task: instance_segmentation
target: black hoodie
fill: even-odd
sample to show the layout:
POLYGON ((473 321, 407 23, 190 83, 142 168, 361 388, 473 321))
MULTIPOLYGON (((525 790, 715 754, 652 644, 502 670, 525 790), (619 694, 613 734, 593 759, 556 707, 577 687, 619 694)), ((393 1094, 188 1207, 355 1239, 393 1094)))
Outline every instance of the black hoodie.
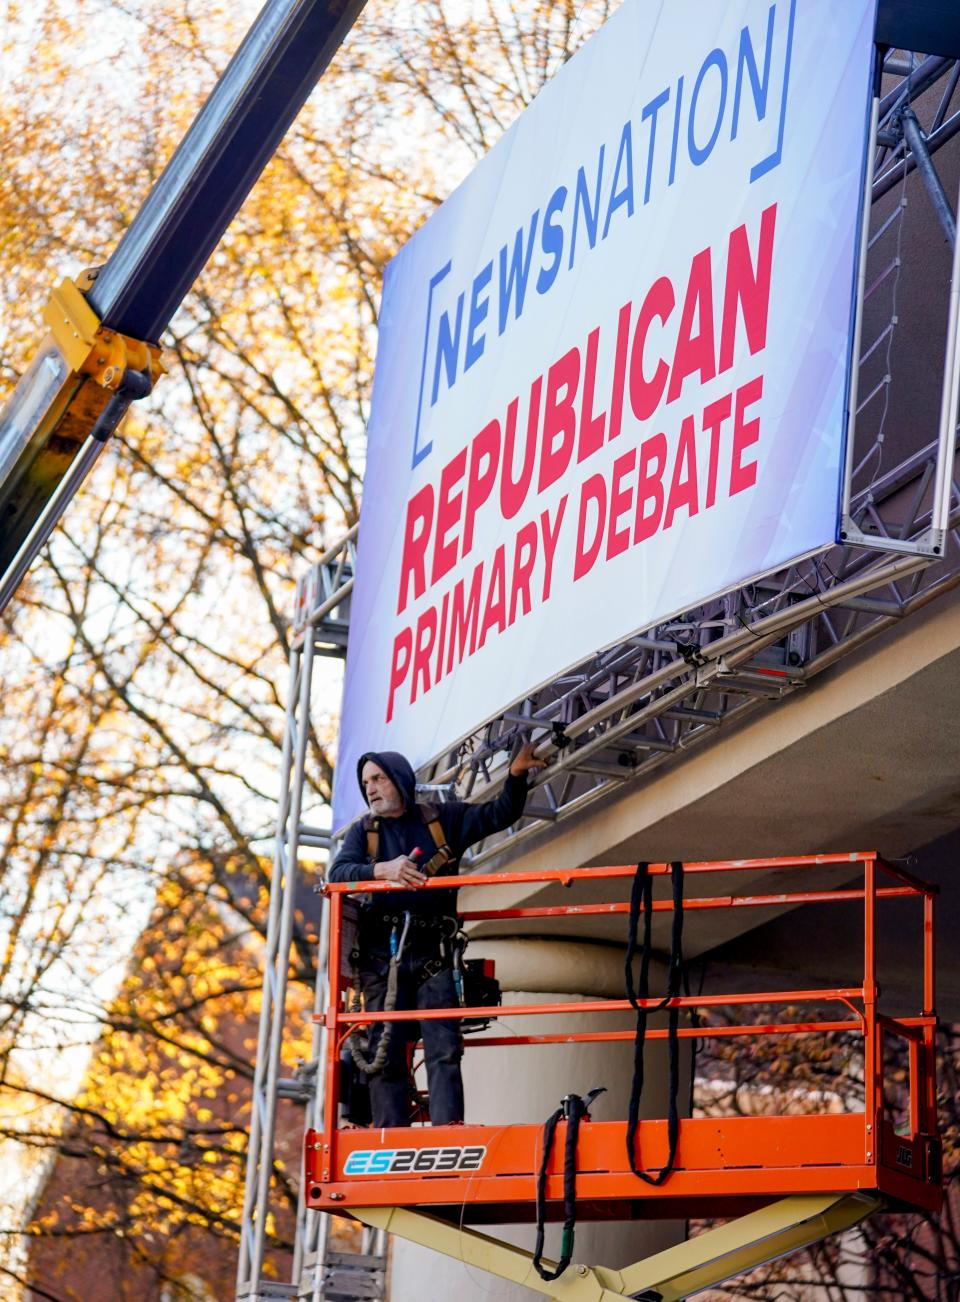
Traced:
MULTIPOLYGON (((479 804, 451 801, 435 807, 453 858, 441 871, 441 875, 455 875, 459 870, 459 859, 469 846, 496 831, 503 830, 516 820, 523 811, 527 789, 526 775, 509 775, 500 793, 492 800, 479 804)), ((407 758, 395 752, 367 752, 357 763, 357 777, 362 791, 361 769, 369 761, 376 763, 400 791, 404 801, 404 811, 395 818, 380 817, 376 862, 386 862, 419 848, 421 852, 420 863, 429 862, 436 850, 435 842, 415 803, 415 775, 407 758)), ((366 905, 371 914, 394 914, 408 910, 419 914, 442 915, 454 912, 457 904, 445 891, 377 891, 366 905)), ((340 851, 326 873, 330 882, 374 880, 374 865, 368 856, 364 820, 359 818, 349 827, 340 851)))

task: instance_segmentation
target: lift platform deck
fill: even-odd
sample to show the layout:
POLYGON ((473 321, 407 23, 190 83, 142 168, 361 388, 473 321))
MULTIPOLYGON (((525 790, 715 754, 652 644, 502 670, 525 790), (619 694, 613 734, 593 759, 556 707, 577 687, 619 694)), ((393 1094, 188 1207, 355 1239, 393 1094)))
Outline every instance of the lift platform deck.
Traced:
MULTIPOLYGON (((753 909, 827 903, 856 909, 861 920, 849 935, 864 959, 860 984, 676 997, 672 1005, 698 1011, 742 1009, 743 1022, 710 1020, 678 1029, 680 1038, 732 1037, 746 1041, 783 1037, 846 1038, 843 1058, 863 1080, 856 1102, 845 1101, 851 1082, 813 1111, 811 1101, 782 1115, 697 1116, 681 1119, 674 1170, 660 1187, 634 1176, 626 1152, 626 1120, 582 1122, 577 1149, 577 1216, 582 1220, 739 1217, 738 1249, 763 1238, 760 1261, 860 1220, 881 1206, 937 1212, 942 1202, 941 1148, 936 1118, 934 939, 935 888, 870 852, 686 864, 684 877, 693 888, 685 910, 753 909), (882 1010, 877 977, 877 912, 910 904, 922 951, 916 1016, 892 1016, 882 1010), (777 890, 777 876, 790 875, 789 888, 777 890), (772 888, 754 891, 758 876, 772 888), (824 888, 825 872, 839 884, 824 888), (737 894, 738 878, 752 889, 737 894)), ((543 1149, 543 1125, 533 1124, 348 1129, 339 1125, 339 1057, 346 1037, 360 1024, 433 1018, 484 1019, 498 1011, 485 1006, 372 1014, 347 1011, 341 942, 344 903, 352 892, 371 889, 370 882, 327 885, 329 933, 329 1006, 317 1016, 325 1024, 325 1126, 307 1134, 304 1162, 309 1207, 344 1214, 458 1255, 479 1253, 486 1268, 530 1282, 528 1253, 466 1230, 466 1226, 534 1220, 535 1184, 543 1149), (457 1241, 443 1247, 444 1225, 456 1226, 457 1241)), ((624 867, 467 876, 458 880, 463 921, 550 919, 557 935, 566 919, 623 913, 625 932, 629 902, 608 899, 617 881, 628 896, 636 868, 624 867), (577 903, 464 909, 463 899, 479 887, 509 884, 577 886, 577 903), (591 889, 604 898, 598 904, 581 900, 591 889)), ((520 1071, 524 1046, 595 1041, 633 1041, 633 1030, 564 1030, 563 1016, 630 1012, 628 998, 509 1005, 511 1028, 525 1017, 554 1016, 558 1031, 548 1034, 502 1033, 503 1027, 467 1037, 467 1053, 515 1047, 520 1071)), ((645 1169, 658 1170, 668 1159, 667 1120, 641 1119, 636 1141, 645 1169)), ((563 1218, 563 1120, 546 1173, 546 1220, 563 1218)), ((545 1112, 555 1104, 553 1081, 544 1084, 545 1112)), ((653 913, 672 911, 673 900, 656 898, 653 913)), ((445 889, 450 880, 433 878, 422 889, 445 889)), ((669 875, 669 864, 649 867, 653 878, 669 875)), ((664 1040, 667 1028, 647 1029, 649 1040, 664 1040)), ((611 1275, 607 1297, 623 1296, 611 1275)), ((662 1006, 659 998, 640 1001, 648 1009, 662 1006)), ((678 1285, 663 1298, 687 1296, 678 1285)))

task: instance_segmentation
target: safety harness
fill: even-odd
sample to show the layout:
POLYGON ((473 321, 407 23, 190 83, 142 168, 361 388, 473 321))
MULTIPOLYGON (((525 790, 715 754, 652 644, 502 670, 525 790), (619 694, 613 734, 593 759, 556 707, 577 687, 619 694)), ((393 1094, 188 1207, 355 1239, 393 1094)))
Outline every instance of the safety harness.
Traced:
MULTIPOLYGON (((436 852, 426 863, 418 866, 419 870, 428 876, 433 876, 454 859, 453 853, 446 841, 445 835, 436 806, 417 804, 415 808, 429 831, 436 847, 436 852)), ((371 862, 376 863, 379 850, 380 817, 372 814, 366 814, 363 820, 363 826, 365 831, 367 856, 371 862)))
POLYGON ((674 1170, 679 1132, 679 1114, 677 1102, 679 1086, 679 1009, 673 1001, 680 996, 684 981, 684 965, 682 949, 683 914, 683 863, 675 860, 671 865, 673 908, 671 943, 666 996, 649 1009, 642 1003, 649 998, 649 970, 651 955, 652 905, 652 883, 647 862, 638 863, 631 891, 629 932, 625 963, 625 980, 626 994, 637 1014, 633 1070, 626 1133, 627 1154, 631 1169, 638 1178, 653 1186, 661 1186, 674 1170), (644 1082, 644 1051, 648 1016, 668 1006, 668 1156, 666 1164, 657 1172, 641 1170, 635 1144, 644 1082), (641 906, 643 911, 643 933, 638 988, 634 990, 633 963, 637 948, 637 927, 641 906))
POLYGON ((543 1153, 536 1186, 537 1232, 533 1263, 540 1277, 547 1282, 555 1280, 566 1270, 572 1259, 575 1236, 576 1210, 576 1153, 580 1123, 583 1118, 589 1119, 589 1108, 596 1097, 605 1091, 605 1087, 595 1087, 584 1097, 575 1094, 565 1095, 560 1106, 545 1123, 543 1138, 543 1153), (563 1186, 564 1216, 561 1243, 561 1257, 554 1270, 546 1269, 542 1263, 545 1233, 547 1171, 557 1126, 562 1118, 567 1120, 567 1128, 564 1155, 563 1186))
MULTIPOLYGON (((390 957, 387 975, 387 984, 382 1011, 389 1012, 395 1011, 398 994, 400 965, 412 921, 410 911, 403 913, 403 932, 398 932, 400 917, 395 920, 390 935, 390 957)), ((358 1070, 367 1076, 374 1076, 381 1072, 386 1062, 394 1030, 394 1022, 381 1023, 381 1032, 376 1051, 371 1059, 366 1059, 360 1044, 361 1029, 359 1025, 348 1037, 347 1043, 351 1057, 358 1070)), ((433 876, 455 858, 447 842, 436 806, 419 804, 415 807, 432 837, 437 850, 427 863, 418 866, 427 876, 433 876)), ((376 862, 379 849, 380 817, 368 813, 363 819, 367 856, 371 862, 376 862)), ((349 999, 349 1012, 361 1011, 361 985, 355 959, 353 987, 349 999)), ((424 975, 427 979, 433 973, 425 971, 424 975)), ((455 932, 457 923, 453 919, 455 932)))

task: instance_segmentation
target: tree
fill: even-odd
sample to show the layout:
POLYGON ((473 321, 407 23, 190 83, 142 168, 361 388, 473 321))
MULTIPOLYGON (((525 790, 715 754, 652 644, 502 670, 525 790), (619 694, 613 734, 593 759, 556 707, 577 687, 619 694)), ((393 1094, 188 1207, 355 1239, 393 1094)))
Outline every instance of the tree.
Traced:
MULTIPOLYGON (((369 8, 216 252, 164 338, 172 370, 153 396, 133 410, 2 623, 4 689, 0 721, 8 816, 2 865, 0 1086, 8 1099, 44 1103, 32 1126, 8 1118, 3 1129, 39 1152, 55 1151, 101 1175, 100 1190, 38 1218, 31 1229, 51 1243, 122 1240, 161 1279, 193 1272, 189 1235, 234 1237, 252 1050, 246 1039, 260 988, 256 939, 263 933, 294 578, 358 515, 381 274, 388 259, 615 4, 611 2, 380 0, 369 8), (75 1098, 63 1054, 99 1038, 83 1092, 75 1098), (117 968, 132 954, 118 991, 117 968)), ((118 0, 48 0, 38 14, 8 0, 0 119, 3 294, 0 379, 9 389, 32 351, 46 289, 62 276, 104 261, 252 19, 256 5, 159 0, 148 8, 118 0)), ((334 762, 338 671, 329 669, 307 772, 308 818, 322 821, 334 762)), ((294 1000, 313 986, 308 919, 301 919, 294 961, 294 1000)), ((277 1168, 278 1206, 292 1195, 282 1156, 277 1168)), ((49 1278, 47 1294, 65 1298, 68 1280, 49 1278)))
MULTIPOLYGON (((862 1302, 868 1298, 922 1302, 956 1302, 960 1295, 960 1145, 960 1039, 954 1026, 942 1029, 938 1044, 938 1107, 944 1147, 945 1206, 940 1216, 882 1212, 854 1230, 834 1237, 703 1296, 715 1302, 747 1298, 762 1302, 862 1302)), ((863 1110, 863 1044, 858 1034, 838 1034, 704 1040, 698 1053, 695 1109, 698 1115, 738 1115, 863 1110)), ((888 1051, 897 1054, 886 1066, 887 1100, 894 1112, 905 1113, 908 1103, 907 1045, 888 1040, 888 1051)), ((784 1018, 810 1016, 810 1005, 804 1011, 784 1009, 784 1018)), ((731 1019, 713 1010, 711 1021, 729 1024, 731 1019)), ((750 1017, 750 1010, 740 1009, 737 1018, 750 1017)), ((768 1009, 755 1020, 765 1020, 768 1009)))

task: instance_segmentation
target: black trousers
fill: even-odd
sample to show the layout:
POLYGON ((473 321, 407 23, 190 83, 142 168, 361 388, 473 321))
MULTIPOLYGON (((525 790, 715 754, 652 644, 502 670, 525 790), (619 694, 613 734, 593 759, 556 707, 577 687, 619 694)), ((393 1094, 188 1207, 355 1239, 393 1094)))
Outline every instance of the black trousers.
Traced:
MULTIPOLYGON (((464 1097, 461 1071, 462 1039, 458 1020, 439 1019, 420 1022, 395 1022, 383 1071, 370 1078, 370 1094, 374 1127, 408 1126, 410 1121, 407 1048, 411 1042, 422 1037, 428 1082, 431 1121, 435 1126, 464 1120, 464 1097)), ((455 1008, 458 1003, 451 967, 447 963, 435 970, 441 961, 438 950, 402 955, 398 983, 397 1010, 455 1008)), ((388 957, 361 951, 359 973, 367 1011, 383 1009, 387 983, 388 957)), ((369 1053, 375 1054, 384 1026, 382 1022, 371 1027, 369 1053)))

